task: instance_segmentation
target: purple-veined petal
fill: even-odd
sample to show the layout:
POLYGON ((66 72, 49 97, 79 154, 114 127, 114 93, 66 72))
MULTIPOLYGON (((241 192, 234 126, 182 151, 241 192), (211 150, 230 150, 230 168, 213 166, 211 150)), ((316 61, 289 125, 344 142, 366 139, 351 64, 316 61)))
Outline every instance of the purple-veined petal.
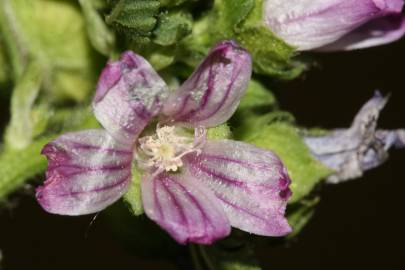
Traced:
POLYGON ((251 75, 251 58, 248 52, 241 48, 233 41, 224 41, 213 48, 205 59, 197 68, 188 80, 186 80, 180 88, 169 96, 163 110, 164 114, 170 119, 178 122, 187 126, 195 127, 199 126, 210 127, 218 125, 223 123, 230 118, 236 109, 242 96, 244 94, 251 75))
POLYGON ((118 140, 125 143, 133 143, 148 123, 152 117, 156 116, 161 110, 163 102, 166 97, 168 89, 165 83, 153 69, 146 60, 130 51, 121 54, 120 60, 108 63, 100 77, 93 103, 93 107, 96 118, 111 135, 118 140))
POLYGON ((401 12, 403 5, 403 0, 299 0, 266 0, 264 5, 264 22, 273 32, 288 43, 296 47, 300 50, 310 50, 321 47, 336 41, 345 35, 371 20, 391 14, 397 14, 401 12))
POLYGON ((184 244, 189 242, 203 244, 210 244, 216 240, 227 236, 230 232, 230 224, 218 200, 207 187, 204 187, 198 180, 187 174, 174 174, 162 173, 156 176, 147 175, 141 181, 143 206, 148 217, 153 220, 169 233, 179 243, 184 244))
POLYGON ((290 180, 285 167, 277 156, 271 152, 245 143, 227 140, 219 140, 217 141, 208 141, 200 154, 190 154, 185 157, 185 166, 201 183, 209 186, 221 203, 230 221, 232 226, 256 234, 270 236, 283 236, 292 231, 284 215, 287 201, 291 194, 289 187, 290 180))
POLYGON ((46 174, 46 180, 43 186, 37 187, 36 197, 41 206, 47 211, 51 213, 66 215, 82 215, 97 212, 105 208, 120 198, 126 191, 130 182, 131 173, 132 151, 131 146, 119 143, 106 132, 101 130, 89 130, 77 132, 67 133, 57 138, 49 143, 43 148, 42 152, 48 159, 48 168, 46 174))
POLYGON ((330 51, 353 50, 382 45, 390 43, 396 41, 401 38, 405 35, 405 19, 403 15, 399 14, 397 15, 392 15, 377 19, 374 20, 366 24, 351 32, 335 42, 324 47, 317 49, 319 51, 330 51))

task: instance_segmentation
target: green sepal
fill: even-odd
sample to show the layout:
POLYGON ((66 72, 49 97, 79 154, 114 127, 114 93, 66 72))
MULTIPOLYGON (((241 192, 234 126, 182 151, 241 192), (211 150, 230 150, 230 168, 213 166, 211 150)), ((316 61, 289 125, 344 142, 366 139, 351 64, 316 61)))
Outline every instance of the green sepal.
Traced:
POLYGON ((226 123, 219 125, 219 126, 207 129, 207 138, 208 140, 221 139, 228 139, 232 138, 232 133, 227 123, 226 123))
POLYGON ((154 69, 160 71, 170 66, 174 62, 177 49, 176 46, 162 46, 152 43, 150 43, 146 46, 142 44, 136 43, 138 42, 134 42, 130 44, 130 49, 137 52, 145 58, 151 64, 154 69))
MULTIPOLYGON (((267 75, 274 76, 283 79, 292 79, 298 76, 306 67, 304 64, 292 59, 297 54, 295 49, 273 34, 268 28, 264 26, 263 19, 263 0, 257 0, 250 12, 245 18, 241 19, 241 23, 234 26, 234 31, 239 42, 252 54, 254 71, 257 73, 267 75)), ((226 1, 233 1, 231 0, 223 0, 226 1)))
POLYGON ((248 15, 252 12, 256 5, 255 0, 216 0, 215 3, 214 10, 215 14, 213 19, 218 23, 216 29, 217 35, 228 36, 235 34, 235 32, 239 31, 242 22, 247 19, 248 15))
POLYGON ((124 196, 123 198, 126 203, 127 203, 130 210, 133 215, 137 216, 143 214, 144 212, 142 200, 141 189, 141 173, 139 169, 133 164, 131 171, 132 175, 131 182, 128 190, 124 196))
POLYGON ((291 79, 297 77, 306 67, 304 64, 293 59, 297 54, 295 49, 276 36, 264 25, 263 18, 263 0, 216 0, 213 9, 208 12, 193 24, 193 34, 182 43, 183 48, 182 61, 194 65, 206 54, 209 49, 221 40, 234 39, 251 53, 253 61, 253 68, 256 73, 267 75, 282 79, 291 79))
POLYGON ((160 3, 158 0, 119 0, 114 2, 111 12, 106 18, 106 22, 110 25, 114 27, 117 32, 124 33, 129 39, 137 42, 147 44, 150 40, 153 30, 156 26, 158 13, 159 13, 160 3))
POLYGON ((159 15, 159 20, 158 24, 156 28, 153 32, 154 37, 153 42, 159 45, 163 46, 167 46, 175 44, 186 36, 190 34, 192 30, 192 18, 191 14, 187 12, 181 11, 170 12, 166 11, 159 15))

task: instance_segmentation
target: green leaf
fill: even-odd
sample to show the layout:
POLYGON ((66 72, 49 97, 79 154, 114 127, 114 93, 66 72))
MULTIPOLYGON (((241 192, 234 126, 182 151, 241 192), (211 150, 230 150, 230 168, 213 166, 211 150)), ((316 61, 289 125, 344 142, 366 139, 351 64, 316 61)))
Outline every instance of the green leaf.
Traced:
POLYGON ((152 32, 156 25, 159 11, 160 3, 158 0, 119 0, 113 7, 111 13, 106 18, 106 22, 114 27, 117 31, 125 34, 129 39, 143 43, 149 43, 152 32))
POLYGON ((159 17, 159 22, 156 28, 153 32, 154 37, 153 40, 154 43, 164 46, 172 45, 179 41, 192 32, 192 17, 189 13, 182 11, 177 11, 175 12, 166 12, 162 13, 159 17))
POLYGON ((34 61, 30 63, 15 87, 12 94, 11 103, 11 119, 5 134, 5 140, 6 146, 15 149, 23 149, 31 143, 33 136, 33 124, 31 112, 32 107, 37 96, 43 79, 42 71, 38 62, 34 61))
POLYGON ((294 127, 285 123, 274 123, 270 125, 263 126, 259 129, 252 132, 246 141, 260 147, 274 151, 281 159, 287 168, 292 181, 291 187, 293 194, 290 203, 296 202, 310 193, 314 186, 331 173, 331 171, 319 162, 313 158, 309 150, 304 143, 294 127))
POLYGON ((83 101, 87 98, 94 87, 98 71, 99 57, 92 48, 87 35, 85 21, 75 1, 23 0, 14 0, 12 1, 0 1, 3 5, 7 4, 6 15, 0 22, 1 29, 8 29, 11 35, 6 35, 8 52, 15 71, 19 75, 15 77, 16 82, 22 73, 23 69, 29 61, 33 59, 41 63, 45 80, 43 87, 47 94, 43 96, 46 102, 72 100, 83 101))
POLYGON ((100 15, 95 8, 92 1, 86 0, 79 0, 80 5, 81 5, 86 22, 87 31, 90 41, 95 49, 102 54, 106 56, 110 56, 113 51, 115 43, 115 36, 108 28, 105 24, 104 19, 100 15))
POLYGON ((272 92, 267 89, 261 84, 254 80, 250 80, 249 84, 245 94, 242 98, 237 111, 255 112, 261 108, 267 109, 268 112, 277 104, 276 100, 272 92))
POLYGON ((45 130, 47 131, 39 135, 58 134, 68 131, 74 131, 86 129, 100 128, 99 124, 95 117, 91 108, 85 107, 75 107, 67 109, 59 109, 49 112, 49 114, 45 130))
POLYGON ((52 137, 46 137, 34 142, 23 150, 7 150, 0 153, 0 201, 6 199, 6 196, 16 190, 27 180, 44 171, 47 163, 46 158, 40 155, 40 152, 44 145, 52 139, 52 137))
POLYGON ((246 93, 242 98, 239 107, 233 116, 230 121, 231 126, 232 126, 235 139, 240 140, 246 140, 254 131, 259 130, 264 126, 276 121, 293 122, 294 120, 293 116, 289 113, 278 110, 278 106, 275 98, 271 91, 255 80, 250 80, 246 93))
POLYGON ((152 42, 145 46, 134 41, 130 46, 130 48, 138 53, 148 60, 148 62, 152 65, 155 70, 161 71, 169 66, 174 63, 177 51, 177 46, 175 45, 162 46, 152 42))

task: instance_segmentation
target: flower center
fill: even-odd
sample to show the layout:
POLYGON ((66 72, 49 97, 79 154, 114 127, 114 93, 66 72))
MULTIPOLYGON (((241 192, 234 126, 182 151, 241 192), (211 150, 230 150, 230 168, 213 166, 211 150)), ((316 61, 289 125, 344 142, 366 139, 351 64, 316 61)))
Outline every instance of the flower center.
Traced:
POLYGON ((138 150, 135 156, 139 166, 143 169, 155 171, 156 174, 165 171, 171 171, 175 172, 183 166, 182 157, 190 153, 195 152, 200 153, 201 149, 205 142, 206 130, 203 128, 195 128, 194 137, 178 134, 181 129, 174 126, 162 126, 158 125, 155 134, 143 137, 138 140, 139 144, 138 150))

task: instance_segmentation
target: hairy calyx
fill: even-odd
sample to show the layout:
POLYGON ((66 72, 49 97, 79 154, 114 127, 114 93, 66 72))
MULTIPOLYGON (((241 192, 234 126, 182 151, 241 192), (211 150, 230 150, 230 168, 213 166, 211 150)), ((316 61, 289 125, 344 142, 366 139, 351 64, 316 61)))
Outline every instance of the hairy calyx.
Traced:
POLYGON ((136 160, 140 168, 158 173, 165 171, 169 172, 170 171, 175 172, 183 166, 182 158, 187 154, 195 152, 199 154, 205 142, 206 132, 205 128, 195 128, 193 137, 180 134, 180 128, 173 126, 161 126, 158 124, 156 129, 156 133, 152 135, 143 137, 138 140, 139 144, 137 148, 136 160))

